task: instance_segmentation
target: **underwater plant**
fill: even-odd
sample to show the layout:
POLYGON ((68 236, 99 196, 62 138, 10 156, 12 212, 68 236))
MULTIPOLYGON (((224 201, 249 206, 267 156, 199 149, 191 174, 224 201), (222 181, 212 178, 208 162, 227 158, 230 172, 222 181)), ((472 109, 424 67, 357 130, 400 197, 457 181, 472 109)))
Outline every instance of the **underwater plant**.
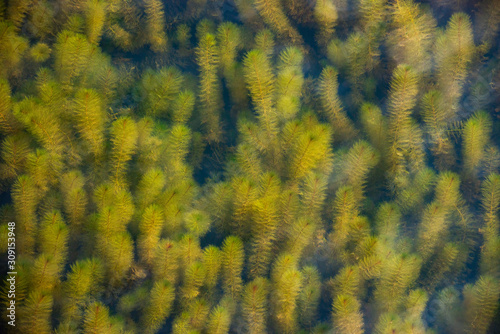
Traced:
POLYGON ((15 301, 15 321, 1 315, 0 326, 13 333, 122 333, 226 334, 230 333, 439 334, 493 334, 500 330, 500 89, 500 8, 495 0, 188 0, 13 0, 0 2, 0 245, 2 278, 0 289, 2 313, 15 301), (12 293, 11 275, 15 275, 15 297, 12 293))

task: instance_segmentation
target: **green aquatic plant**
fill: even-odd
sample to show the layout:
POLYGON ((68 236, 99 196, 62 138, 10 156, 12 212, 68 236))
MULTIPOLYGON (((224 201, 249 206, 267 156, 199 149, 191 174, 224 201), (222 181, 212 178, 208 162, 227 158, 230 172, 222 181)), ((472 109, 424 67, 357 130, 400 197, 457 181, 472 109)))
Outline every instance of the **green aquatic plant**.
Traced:
POLYGON ((447 108, 442 93, 436 90, 431 90, 424 95, 422 99, 423 111, 423 119, 426 126, 425 130, 427 135, 430 137, 431 149, 435 159, 434 165, 440 170, 445 170, 455 165, 456 160, 456 154, 455 149, 449 135, 448 129, 449 125, 449 119, 453 117, 453 113, 448 112, 452 109, 447 108))
POLYGON ((137 132, 136 123, 131 119, 127 117, 123 117, 113 122, 111 129, 112 155, 112 165, 114 182, 119 182, 125 175, 127 167, 127 163, 130 159, 136 148, 137 132))
POLYGON ((253 0, 254 5, 257 10, 262 18, 275 32, 279 37, 289 41, 293 44, 300 44, 302 41, 302 37, 292 25, 290 21, 286 15, 284 9, 282 5, 279 1, 273 0, 253 0))
POLYGON ((53 299, 50 293, 41 291, 33 291, 29 296, 23 306, 19 311, 20 315, 26 318, 20 326, 20 330, 26 333, 50 333, 51 331, 50 317, 53 304, 53 299))
POLYGON ((88 144, 91 151, 97 159, 103 154, 104 146, 104 127, 105 129, 106 116, 103 110, 101 99, 96 91, 92 90, 83 90, 78 92, 74 101, 75 105, 76 123, 79 131, 82 137, 88 144))
POLYGON ((360 312, 360 304, 354 296, 349 296, 339 295, 335 300, 333 306, 333 325, 336 330, 340 332, 353 333, 363 333, 363 323, 362 316, 360 312))
POLYGON ((98 44, 99 41, 103 32, 103 27, 106 19, 107 3, 103 1, 95 0, 89 0, 86 4, 85 12, 86 24, 86 32, 89 43, 98 44))
POLYGON ((486 144, 488 142, 491 131, 491 119, 487 113, 479 111, 465 123, 462 130, 463 144, 463 158, 464 156, 463 171, 468 178, 473 178, 477 173, 483 158, 486 144))
POLYGON ((146 0, 145 3, 146 25, 147 37, 152 50, 155 52, 164 52, 167 48, 167 44, 168 40, 167 36, 164 31, 165 21, 165 14, 163 8, 163 2, 156 0, 146 0))
POLYGON ((277 123, 278 119, 275 107, 274 108, 273 97, 275 78, 268 58, 264 52, 258 49, 248 52, 244 60, 244 71, 247 84, 254 105, 258 115, 258 119, 265 132, 265 136, 263 145, 269 149, 272 147, 271 145, 277 134, 277 123))
POLYGON ((141 322, 145 333, 156 333, 170 313, 175 296, 175 291, 173 286, 166 280, 161 281, 157 281, 152 288, 148 300, 148 304, 145 308, 141 322))
POLYGON ((475 50, 471 25, 469 17, 463 13, 456 13, 450 18, 445 32, 436 39, 435 55, 436 65, 438 69, 437 78, 439 89, 443 93, 444 103, 447 104, 448 116, 452 116, 454 111, 458 108, 457 104, 459 99, 462 94, 464 82, 467 76, 467 71, 475 50))
POLYGON ((332 67, 325 67, 320 75, 319 90, 323 111, 326 115, 332 125, 335 135, 335 137, 341 140, 349 140, 356 136, 357 132, 353 125, 351 120, 347 116, 344 111, 340 100, 338 96, 338 72, 332 67))
POLYGON ((207 333, 220 334, 228 333, 230 326, 231 321, 230 316, 228 309, 222 306, 218 306, 214 308, 209 317, 207 327, 207 333))
POLYGON ((30 152, 29 148, 30 144, 29 138, 25 135, 20 134, 18 135, 14 135, 6 136, 1 145, 2 168, 1 179, 12 179, 19 175, 24 170, 28 156, 30 152))
POLYGON ((500 287, 498 279, 496 279, 490 276, 481 276, 474 285, 471 285, 464 287, 464 295, 465 317, 467 323, 467 327, 466 331, 469 333, 486 333, 492 318, 497 310, 500 293, 500 287))
POLYGON ((267 280, 263 278, 257 278, 247 284, 244 292, 242 301, 243 315, 247 327, 250 333, 258 334, 266 332, 266 321, 268 309, 268 305, 269 284, 267 280))
POLYGON ((276 109, 279 118, 292 119, 300 109, 300 98, 302 93, 303 77, 302 69, 303 55, 299 49, 294 47, 290 47, 281 52, 280 57, 280 62, 278 66, 279 71, 276 80, 277 89, 276 90, 276 109))
POLYGON ((411 0, 398 0, 390 4, 390 14, 392 17, 392 21, 393 28, 389 34, 388 39, 391 55, 397 64, 406 64, 414 68, 417 73, 428 73, 431 67, 431 47, 434 41, 434 35, 436 23, 435 19, 429 11, 424 9, 422 5, 411 0))
POLYGON ((409 179, 421 170, 425 162, 420 130, 416 125, 411 115, 415 105, 418 91, 419 77, 417 73, 410 67, 405 65, 400 65, 394 71, 392 79, 388 105, 389 117, 388 121, 389 145, 387 152, 388 170, 396 191, 406 187, 410 181, 409 179))
POLYGON ((330 0, 321 0, 316 2, 314 9, 314 15, 317 22, 319 32, 317 37, 318 43, 325 45, 328 41, 333 33, 335 27, 337 23, 338 15, 337 9, 334 1, 330 0))
MULTIPOLYGON (((493 0, 468 1, 372 0, 252 0, 135 1, 131 0, 13 1, 0 1, 0 253, 12 256, 12 236, 16 245, 16 328, 23 333, 328 333, 489 333, 497 327, 499 291, 499 176, 498 120, 496 106, 498 11, 493 0)), ((8 306, 10 285, 5 281, 0 290, 1 305, 8 306)))
POLYGON ((202 117, 202 122, 205 126, 206 135, 209 141, 219 141, 222 133, 220 118, 220 108, 222 108, 222 98, 219 89, 220 83, 217 73, 220 60, 217 51, 217 41, 214 35, 207 33, 201 38, 196 52, 198 64, 200 68, 201 77, 200 84, 200 95, 204 107, 204 111, 202 117))
POLYGON ((138 97, 143 103, 144 111, 147 115, 154 116, 166 116, 182 86, 183 80, 182 74, 177 69, 172 67, 163 68, 158 71, 152 70, 152 69, 144 71, 138 89, 138 97))
POLYGON ((240 239, 233 236, 229 236, 224 241, 222 249, 222 267, 223 289, 228 296, 233 299, 239 299, 242 288, 242 280, 241 275, 243 268, 244 254, 243 245, 240 239))
POLYGON ((490 174, 487 179, 483 182, 482 189, 482 207, 484 211, 484 226, 481 231, 482 231, 484 239, 484 245, 482 249, 481 260, 481 272, 486 275, 491 275, 497 278, 500 274, 498 263, 499 240, 500 241, 498 229, 499 227, 499 220, 498 211, 500 207, 500 176, 497 174, 490 174))
POLYGON ((273 291, 271 295, 271 309, 274 315, 273 319, 275 330, 284 333, 293 333, 296 329, 298 325, 297 316, 298 299, 302 285, 303 275, 297 268, 296 260, 292 255, 284 254, 277 259, 272 272, 272 283, 273 291))
POLYGON ((41 63, 47 61, 49 58, 51 53, 51 49, 50 48, 47 44, 43 43, 37 43, 37 44, 30 48, 30 54, 32 58, 35 62, 39 62, 41 63))

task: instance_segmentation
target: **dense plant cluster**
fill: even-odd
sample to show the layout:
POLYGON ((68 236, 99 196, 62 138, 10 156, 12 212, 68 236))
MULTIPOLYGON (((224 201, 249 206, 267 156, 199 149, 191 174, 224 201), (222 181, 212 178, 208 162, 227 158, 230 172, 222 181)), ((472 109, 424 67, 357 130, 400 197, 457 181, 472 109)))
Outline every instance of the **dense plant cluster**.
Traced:
MULTIPOLYGON (((499 39, 500 7, 496 1, 441 0, 430 3, 407 0, 35 0, 0 0, 0 251, 6 259, 9 222, 16 222, 16 326, 11 332, 40 334, 47 333, 221 333, 377 333, 492 333, 500 329, 500 202, 499 39)), ((4 311, 10 286, 3 280, 0 294, 4 311)))

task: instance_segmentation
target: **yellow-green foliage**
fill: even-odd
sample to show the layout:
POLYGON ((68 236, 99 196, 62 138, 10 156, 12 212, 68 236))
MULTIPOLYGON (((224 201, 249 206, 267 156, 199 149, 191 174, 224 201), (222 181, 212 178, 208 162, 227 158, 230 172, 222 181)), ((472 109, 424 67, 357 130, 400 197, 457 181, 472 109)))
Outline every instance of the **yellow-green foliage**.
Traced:
POLYGON ((258 276, 263 276, 267 273, 271 258, 272 244, 275 239, 277 215, 276 201, 278 197, 280 185, 276 175, 272 174, 264 174, 260 181, 261 185, 259 190, 263 193, 261 197, 252 203, 252 220, 251 225, 252 243, 251 251, 249 257, 249 273, 250 277, 254 278, 258 276))
POLYGON ((187 212, 184 217, 184 222, 186 229, 187 227, 188 232, 197 237, 201 237, 206 234, 210 227, 210 221, 208 215, 204 212, 194 209, 194 210, 187 212))
POLYGON ((362 315, 360 311, 360 304, 358 300, 352 296, 348 296, 340 295, 334 300, 333 307, 333 325, 334 329, 341 333, 349 333, 358 334, 363 333, 363 322, 362 315))
POLYGON ((94 333, 98 333, 109 334, 117 332, 112 323, 109 313, 109 309, 103 304, 98 302, 94 302, 88 306, 85 312, 83 323, 83 333, 88 334, 94 333))
POLYGON ((29 287, 30 287, 32 291, 36 290, 45 291, 51 291, 55 287, 58 282, 59 278, 59 271, 60 267, 58 264, 58 259, 49 254, 41 253, 37 258, 33 260, 32 268, 30 268, 30 272, 33 276, 30 281, 29 287))
POLYGON ((230 314, 228 309, 222 306, 218 306, 214 308, 209 317, 207 325, 207 333, 220 334, 224 334, 229 332, 230 325, 231 321, 230 314))
POLYGON ((322 106, 322 110, 332 125, 335 137, 341 140, 349 140, 356 136, 357 132, 352 123, 352 122, 346 115, 338 95, 338 73, 333 67, 327 66, 322 70, 319 81, 319 92, 322 106))
POLYGON ((168 280, 156 281, 150 292, 150 295, 148 299, 148 304, 145 309, 143 314, 141 323, 144 333, 155 333, 159 330, 170 313, 175 297, 175 290, 171 283, 168 280))
POLYGON ((316 267, 309 266, 302 269, 303 280, 302 285, 302 291, 301 291, 298 299, 299 321, 304 327, 310 327, 315 321, 318 315, 317 313, 321 295, 321 279, 316 267))
POLYGON ((63 149, 63 142, 64 138, 59 119, 52 113, 50 109, 33 98, 27 98, 14 106, 13 112, 15 116, 39 142, 45 149, 54 154, 54 159, 60 154, 63 149))
POLYGON ((478 112, 465 123, 462 132, 463 143, 462 147, 464 163, 463 161, 463 172, 469 177, 473 177, 477 173, 483 158, 486 145, 489 140, 491 129, 491 120, 488 114, 482 111, 478 112))
POLYGON ((51 54, 51 50, 49 46, 47 44, 43 43, 37 43, 37 44, 30 48, 30 55, 32 59, 36 62, 42 63, 49 59, 49 58, 51 54))
POLYGON ((293 256, 286 254, 282 254, 276 261, 272 274, 272 292, 270 296, 274 327, 277 332, 284 333, 294 333, 298 327, 297 312, 298 314, 297 303, 302 286, 302 273, 297 269, 296 260, 293 256))
POLYGON ((9 84, 7 80, 0 80, 0 128, 3 134, 8 134, 14 132, 17 124, 15 119, 12 114, 11 107, 12 109, 11 94, 11 89, 9 84))
POLYGON ((360 121, 370 140, 370 143, 379 151, 379 155, 385 153, 386 146, 387 140, 387 122, 386 118, 382 114, 380 108, 372 104, 368 103, 364 103, 361 107, 360 112, 360 121))
POLYGON ((26 0, 13 0, 15 1, 10 1, 7 7, 6 16, 11 23, 15 26, 17 30, 19 30, 29 9, 30 5, 30 1, 26 0))
POLYGON ((280 118, 283 118, 287 120, 292 118, 296 115, 300 108, 300 101, 302 90, 302 85, 304 80, 302 70, 303 54, 298 48, 290 47, 281 52, 280 57, 280 63, 278 67, 279 71, 276 80, 276 92, 277 96, 276 101, 276 110, 280 118))
POLYGON ((151 47, 154 52, 166 52, 168 39, 165 33, 165 14, 163 8, 163 3, 158 0, 146 0, 145 3, 146 25, 147 39, 151 47))
POLYGON ((414 107, 416 103, 416 97, 418 90, 419 76, 411 67, 404 65, 400 65, 394 71, 392 78, 388 104, 389 120, 388 130, 389 136, 389 148, 388 152, 389 170, 396 186, 403 187, 407 184, 408 173, 420 169, 423 163, 423 150, 421 146, 421 135, 411 116, 414 107))
POLYGON ((397 203, 403 211, 410 211, 414 209, 419 208, 422 204, 424 200, 424 196, 428 195, 431 190, 434 184, 436 176, 433 170, 429 168, 425 168, 416 173, 416 174, 412 181, 408 184, 407 188, 400 191, 396 198, 397 203))
POLYGON ((50 160, 50 155, 46 151, 38 148, 35 152, 28 154, 26 164, 26 169, 29 175, 31 175, 38 189, 38 195, 40 198, 44 196, 48 190, 50 185, 54 185, 57 180, 56 176, 57 172, 57 166, 53 165, 50 160))
POLYGON ((200 69, 200 97, 203 109, 202 120, 205 126, 207 139, 210 141, 220 141, 222 133, 220 118, 220 110, 222 107, 222 98, 220 92, 220 85, 217 68, 220 62, 219 55, 217 51, 217 42, 214 35, 208 33, 201 37, 196 53, 197 62, 200 69))
POLYGON ((333 297, 336 298, 340 296, 355 296, 359 295, 360 289, 361 280, 360 271, 358 268, 351 266, 344 266, 341 270, 333 279, 331 282, 332 294, 333 297))
POLYGON ((314 8, 314 16, 318 26, 319 32, 317 38, 319 43, 325 45, 331 37, 334 31, 334 29, 337 23, 338 15, 337 9, 335 5, 335 1, 329 0, 318 0, 314 8))
POLYGON ((304 250, 311 242, 313 238, 313 234, 317 226, 315 221, 309 217, 305 218, 300 218, 291 223, 287 230, 287 234, 285 242, 284 251, 294 255, 300 258, 304 250))
POLYGON ((154 258, 154 252, 160 239, 160 234, 163 223, 164 215, 162 209, 155 205, 150 205, 145 210, 139 228, 141 233, 137 242, 137 246, 141 260, 145 262, 146 264, 151 265, 154 258))
POLYGON ((98 290, 102 279, 102 266, 96 259, 88 259, 81 261, 77 261, 72 265, 70 270, 67 275, 66 280, 63 285, 63 290, 66 294, 62 309, 62 316, 64 320, 71 320, 69 321, 79 320, 82 315, 84 303, 92 292, 98 290))
POLYGON ((391 312, 395 311, 402 302, 406 292, 409 287, 417 278, 421 263, 421 259, 414 255, 408 254, 397 254, 383 260, 382 270, 379 282, 374 293, 375 299, 378 306, 378 312, 391 311, 391 312))
POLYGON ((12 193, 14 208, 16 215, 17 228, 20 232, 20 236, 17 240, 20 253, 25 252, 29 254, 34 251, 34 247, 36 228, 36 217, 35 212, 36 206, 39 200, 33 179, 27 175, 20 175, 17 179, 13 186, 12 193))
POLYGON ((169 67, 167 68, 163 68, 158 71, 155 71, 151 69, 146 70, 142 75, 138 91, 138 97, 141 101, 141 106, 146 114, 152 116, 164 116, 169 110, 172 103, 179 92, 183 82, 183 78, 180 72, 175 68, 169 67))
POLYGON ((195 103, 195 95, 190 90, 185 90, 178 94, 173 102, 172 111, 172 120, 177 123, 186 123, 189 119, 193 111, 195 103))
POLYGON ((66 225, 62 220, 61 213, 57 211, 53 211, 46 214, 41 224, 39 233, 40 241, 39 251, 53 257, 60 267, 60 271, 62 270, 62 266, 66 261, 68 246, 68 237, 69 233, 66 225))
POLYGON ((290 144, 289 155, 288 176, 293 180, 300 180, 306 176, 308 172, 318 167, 328 159, 331 154, 330 144, 332 135, 330 128, 326 125, 321 124, 313 126, 311 129, 306 129, 297 133, 297 134, 290 144))
POLYGON ((378 235, 379 235, 391 242, 395 241, 399 234, 399 230, 401 222, 401 213, 399 207, 395 204, 390 202, 386 202, 381 204, 377 212, 377 215, 375 221, 375 227, 378 235))
POLYGON ((205 248, 203 252, 203 263, 206 269, 206 275, 205 284, 208 290, 211 291, 217 286, 219 280, 219 276, 221 265, 222 265, 221 260, 222 252, 216 247, 211 245, 205 248))
POLYGON ((258 118, 260 125, 265 132, 265 137, 260 140, 264 140, 264 145, 269 146, 277 134, 278 119, 276 110, 273 101, 275 77, 273 73, 269 59, 263 51, 256 49, 247 53, 244 59, 244 73, 247 84, 258 118))
POLYGON ((430 137, 431 149, 436 159, 435 164, 438 169, 444 170, 454 165, 456 159, 455 155, 454 148, 448 135, 448 124, 453 115, 453 110, 446 105, 441 92, 435 90, 431 90, 423 96, 422 100, 423 110, 423 118, 426 127, 425 129, 428 136, 430 137))
POLYGON ((388 37, 388 41, 391 55, 398 64, 406 64, 413 67, 418 73, 423 72, 428 72, 432 66, 430 50, 434 40, 434 32, 436 24, 434 17, 419 4, 411 0, 398 0, 391 3, 390 9, 391 21, 393 28, 388 37))
MULTIPOLYGON (((300 195, 301 203, 301 210, 305 216, 313 222, 319 221, 322 207, 324 204, 327 194, 327 189, 328 181, 325 175, 318 173, 311 172, 306 177, 301 185, 301 191, 300 195)), ((291 217, 293 217, 294 213, 290 207, 286 207, 281 210, 285 212, 291 217)), ((284 199, 292 200, 292 197, 286 196, 291 194, 284 194, 284 199)), ((290 204, 294 207, 296 203, 287 201, 290 204)))
POLYGON ((101 0, 87 0, 86 5, 85 11, 86 25, 86 32, 89 43, 98 44, 100 40, 101 36, 103 32, 103 27, 106 19, 107 3, 101 0))
POLYGON ((26 135, 14 135, 8 136, 2 141, 1 148, 1 156, 3 161, 0 165, 2 168, 0 176, 1 179, 11 179, 17 176, 24 170, 27 158, 30 151, 28 146, 30 145, 29 140, 26 135))
POLYGON ((490 174, 487 179, 483 182, 482 189, 482 207, 484 211, 484 224, 481 230, 484 237, 484 245, 482 249, 481 260, 481 273, 498 277, 500 273, 498 264, 499 260, 498 254, 499 254, 500 239, 498 230, 500 225, 499 220, 498 211, 500 207, 500 175, 496 174, 490 174))
POLYGON ((101 99, 97 92, 93 90, 81 90, 76 95, 75 102, 75 115, 77 128, 81 136, 87 143, 91 152, 95 155, 96 158, 100 158, 104 150, 104 130, 106 118, 101 99))
POLYGON ((435 53, 435 58, 438 74, 437 80, 440 89, 444 96, 444 101, 447 105, 447 109, 450 109, 449 113, 453 115, 453 111, 457 111, 459 100, 462 94, 464 82, 467 76, 468 68, 475 50, 471 23, 469 17, 463 13, 456 13, 450 18, 445 32, 439 35, 436 40, 435 53))
POLYGON ((28 41, 24 38, 16 34, 16 28, 12 24, 7 21, 0 21, 0 74, 2 78, 13 75, 19 75, 19 69, 18 67, 22 56, 28 47, 28 41))
POLYGON ((22 318, 19 323, 19 330, 25 333, 35 333, 46 334, 51 333, 51 324, 50 319, 53 303, 53 299, 50 293, 43 291, 37 290, 32 292, 24 302, 22 307, 19 310, 19 314, 22 318))
POLYGON ((343 159, 345 164, 343 167, 345 171, 345 182, 352 187, 355 192, 356 200, 359 201, 363 196, 363 191, 370 169, 377 165, 379 157, 377 153, 373 149, 368 142, 362 141, 357 141, 351 148, 343 159))
POLYGON ((170 130, 165 140, 167 145, 164 153, 168 159, 168 164, 165 168, 169 173, 170 179, 183 176, 183 175, 188 167, 184 163, 185 158, 188 153, 191 136, 190 130, 187 126, 180 124, 175 124, 170 130))
POLYGON ((60 81, 65 85, 71 84, 74 79, 81 75, 93 51, 93 48, 84 35, 67 30, 66 30, 59 33, 57 37, 57 41, 54 47, 54 56, 55 58, 54 69, 57 74, 60 81))
POLYGON ((451 269, 457 259, 459 252, 458 246, 452 243, 447 243, 439 252, 433 260, 429 268, 425 273, 426 274, 425 285, 430 292, 436 285, 440 283, 440 282, 451 269))
POLYGON ((260 277, 255 279, 247 284, 243 295, 242 304, 242 310, 244 319, 249 333, 256 334, 261 334, 266 332, 268 306, 269 282, 265 279, 260 277))
POLYGON ((169 240, 161 239, 155 248, 154 260, 152 272, 155 279, 167 279, 170 283, 175 284, 177 283, 178 276, 177 272, 179 267, 179 254, 178 245, 169 240))
POLYGON ((419 230, 418 245, 419 255, 425 260, 430 256, 439 242, 446 234, 447 228, 450 223, 449 215, 451 211, 456 208, 460 197, 459 189, 460 183, 459 176, 453 173, 447 172, 438 176, 435 192, 435 201, 428 205, 423 214, 422 222, 419 230))
POLYGON ((184 283, 182 289, 182 293, 183 297, 187 300, 192 300, 200 295, 200 290, 204 282, 206 271, 205 267, 201 261, 194 260, 185 264, 184 283))
POLYGON ((467 324, 466 333, 486 333, 490 323, 498 307, 498 303, 500 295, 500 283, 497 279, 490 276, 481 276, 474 285, 469 285, 464 288, 464 297, 465 319, 467 324))
MULTIPOLYGON (((500 152, 497 135, 498 58, 496 45, 500 16, 494 0, 354 0, 167 0, 12 0, 0 2, 0 255, 16 276, 16 329, 23 333, 171 333, 178 334, 274 333, 485 334, 496 330, 500 290, 500 152)), ((6 280, 0 289, 0 305, 9 307, 11 284, 6 280)))
POLYGON ((225 293, 230 297, 234 299, 239 299, 242 288, 242 280, 241 275, 243 268, 244 254, 243 245, 240 239, 233 236, 229 236, 224 241, 222 249, 222 266, 223 288, 225 293))
POLYGON ((291 25, 290 21, 286 15, 284 11, 283 7, 280 1, 274 0, 253 0, 254 5, 263 19, 265 23, 269 25, 275 32, 279 37, 285 40, 289 41, 293 44, 298 44, 302 43, 302 38, 295 28, 291 25))
POLYGON ((358 208, 359 204, 353 191, 352 187, 344 186, 337 190, 334 202, 334 208, 333 231, 330 236, 330 238, 332 245, 336 251, 341 252, 349 241, 350 234, 352 233, 356 225, 360 220, 358 208))
POLYGON ((113 175, 115 182, 117 182, 124 177, 127 169, 127 162, 132 158, 132 154, 135 152, 137 137, 137 130, 136 123, 130 117, 122 117, 113 122, 111 126, 112 160, 113 175))
POLYGON ((258 49, 265 53, 267 56, 271 56, 274 52, 275 44, 275 37, 271 31, 267 29, 262 29, 256 34, 255 39, 255 43, 256 49, 258 49))
POLYGON ((61 180, 61 191, 64 196, 64 211, 66 212, 70 224, 76 232, 83 223, 85 217, 86 207, 88 200, 87 195, 83 187, 85 183, 85 179, 79 170, 72 170, 62 175, 61 180))
POLYGON ((217 34, 218 43, 220 47, 220 57, 219 59, 223 74, 228 81, 228 85, 237 83, 236 78, 234 78, 235 63, 238 52, 242 45, 240 28, 235 24, 228 22, 222 24, 218 27, 217 34))
POLYGON ((162 170, 158 168, 152 168, 145 172, 137 186, 136 193, 137 204, 139 208, 144 208, 157 200, 166 183, 166 178, 162 170))
POLYGON ((361 0, 359 4, 359 11, 361 14, 363 19, 362 23, 364 27, 365 32, 370 35, 370 39, 378 39, 384 31, 384 20, 386 19, 388 10, 388 0, 361 0))
POLYGON ((27 19, 27 27, 33 35, 45 39, 54 29, 54 15, 56 11, 53 4, 46 0, 33 2, 29 15, 27 19))

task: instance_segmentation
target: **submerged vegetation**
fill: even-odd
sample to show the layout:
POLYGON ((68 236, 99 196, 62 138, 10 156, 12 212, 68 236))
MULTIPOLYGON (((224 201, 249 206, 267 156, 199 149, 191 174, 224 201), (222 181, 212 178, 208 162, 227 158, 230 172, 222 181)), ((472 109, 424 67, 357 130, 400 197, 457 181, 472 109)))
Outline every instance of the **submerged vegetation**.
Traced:
MULTIPOLYGON (((347 334, 370 333, 495 333, 500 329, 500 123, 499 119, 500 85, 499 42, 500 7, 495 0, 470 1, 362 0, 143 0, 13 0, 0 2, 0 233, 1 268, 7 273, 8 222, 16 222, 16 326, 8 329, 21 333, 178 333, 332 333, 347 334)), ((3 279, 0 293, 3 311, 9 302, 9 284, 3 279)))

